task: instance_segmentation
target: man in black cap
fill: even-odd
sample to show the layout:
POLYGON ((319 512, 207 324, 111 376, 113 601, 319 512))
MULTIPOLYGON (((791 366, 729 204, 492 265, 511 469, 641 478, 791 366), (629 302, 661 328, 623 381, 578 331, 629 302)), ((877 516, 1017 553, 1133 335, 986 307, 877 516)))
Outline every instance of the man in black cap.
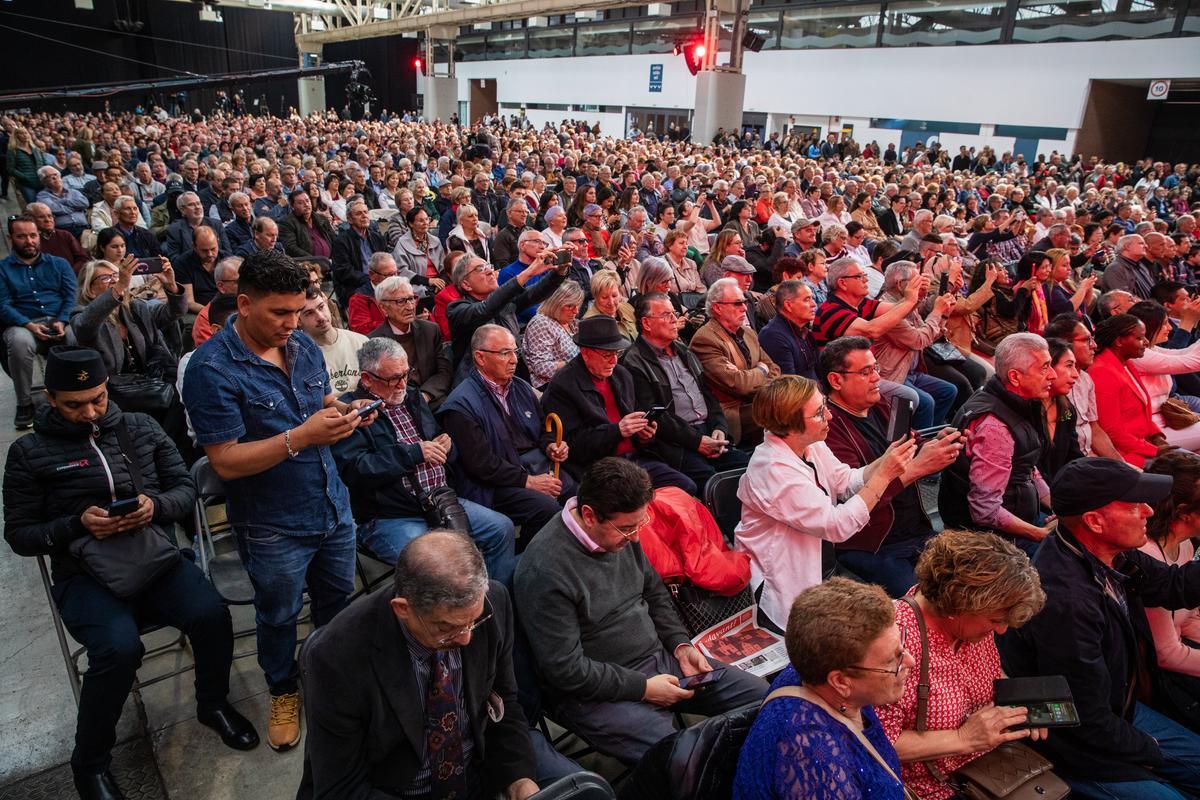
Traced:
POLYGON ((1075 796, 1097 798, 1176 798, 1200 795, 1200 737, 1148 707, 1156 665, 1154 644, 1144 610, 1146 606, 1174 609, 1200 606, 1200 562, 1176 568, 1137 550, 1146 540, 1146 521, 1171 490, 1171 476, 1143 473, 1118 460, 1086 457, 1070 463, 1059 472, 1051 487, 1053 509, 1059 520, 1057 531, 1047 536, 1033 561, 1047 598, 1043 610, 1019 630, 997 629, 1005 673, 1013 677, 1065 675, 1082 724, 1057 730, 1036 745, 1055 764, 1055 771, 1069 783, 1075 796))
POLYGON ((657 425, 653 416, 647 417, 647 409, 636 409, 632 374, 617 361, 632 343, 621 333, 616 319, 601 315, 581 320, 574 340, 581 351, 551 379, 542 398, 542 406, 546 413, 556 413, 562 421, 565 439, 571 449, 566 467, 577 480, 594 461, 609 456, 626 457, 636 462, 648 472, 654 487, 676 486, 691 494, 697 492, 696 482, 658 459, 653 449, 657 425))
POLYGON ((56 604, 69 633, 87 649, 89 666, 80 693, 75 746, 71 761, 76 788, 84 800, 124 797, 109 771, 116 726, 144 652, 138 627, 151 622, 177 627, 187 635, 195 658, 195 682, 199 722, 216 729, 227 746, 247 751, 259 743, 254 727, 227 702, 233 641, 230 614, 202 572, 174 546, 174 523, 190 514, 197 493, 175 445, 149 415, 123 412, 108 400, 106 367, 97 351, 86 348, 55 347, 49 353, 44 379, 49 402, 36 416, 33 433, 15 441, 9 451, 3 480, 4 536, 16 553, 23 556, 50 555, 56 604))

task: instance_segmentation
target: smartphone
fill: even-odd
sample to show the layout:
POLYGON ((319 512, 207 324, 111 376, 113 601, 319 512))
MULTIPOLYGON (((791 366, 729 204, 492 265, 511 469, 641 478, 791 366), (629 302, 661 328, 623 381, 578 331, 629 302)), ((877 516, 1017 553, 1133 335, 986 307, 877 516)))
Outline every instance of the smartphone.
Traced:
POLYGON ((1048 727, 1071 727, 1080 725, 1079 718, 1069 686, 1063 675, 999 679, 994 681, 994 697, 996 705, 1028 708, 1028 719, 1017 728, 1048 727))
POLYGON ((1090 263, 1089 263, 1082 267, 1080 273, 1082 278, 1086 278, 1091 276, 1094 272, 1094 266, 1090 263))
POLYGON ((913 404, 906 398, 896 396, 892 398, 886 436, 889 443, 894 443, 908 435, 911 429, 911 419, 913 411, 913 404))
POLYGON ((621 247, 623 248, 628 247, 631 241, 631 237, 627 234, 622 235, 621 247))
POLYGON ((569 250, 564 249, 559 251, 555 254, 555 265, 559 267, 568 265, 571 261, 571 254, 569 250))
POLYGON ((138 275, 157 274, 163 272, 163 266, 162 261, 158 258, 145 258, 137 260, 137 264, 133 271, 133 275, 138 275))
POLYGON ((645 412, 645 420, 648 422, 656 422, 668 408, 665 406, 653 406, 645 412))
POLYGON ((939 277, 938 292, 938 296, 945 295, 948 291, 948 285, 949 275, 947 271, 943 271, 939 277))
POLYGON ((680 679, 679 687, 683 689, 696 690, 700 690, 712 685, 719 681, 723 676, 726 670, 725 668, 720 668, 707 672, 698 674, 680 679))
POLYGON ((378 409, 383 405, 383 400, 377 400, 356 410, 356 413, 360 419, 367 417, 378 409))
POLYGON ((136 511, 140 504, 140 499, 136 496, 131 498, 127 498, 115 501, 108 505, 106 509, 109 517, 117 517, 127 515, 136 511))

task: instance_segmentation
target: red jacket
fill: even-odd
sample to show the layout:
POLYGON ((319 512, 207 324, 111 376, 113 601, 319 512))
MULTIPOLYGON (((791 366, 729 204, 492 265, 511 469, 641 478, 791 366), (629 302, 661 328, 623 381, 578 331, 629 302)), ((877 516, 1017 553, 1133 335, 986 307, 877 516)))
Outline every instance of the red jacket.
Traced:
POLYGON ((447 313, 448 306, 453 302, 463 297, 456 286, 449 284, 435 295, 435 305, 431 317, 432 321, 438 325, 442 333, 443 341, 447 342, 451 341, 450 328, 447 313))
POLYGON ((685 579, 692 584, 723 596, 732 596, 747 586, 750 578, 749 554, 729 549, 712 515, 703 504, 678 488, 669 487, 658 490, 648 508, 649 521, 640 534, 640 544, 648 560, 663 579, 672 582, 685 579))
POLYGON ((1157 455, 1157 447, 1149 441, 1149 437, 1163 434, 1153 420, 1148 400, 1149 394, 1142 383, 1140 372, 1133 364, 1122 364, 1110 348, 1098 354, 1088 372, 1095 384, 1099 423, 1124 459, 1135 467, 1142 468, 1147 460, 1157 455))
POLYGON ((349 326, 350 330, 367 336, 384 322, 385 316, 374 296, 360 292, 356 292, 351 295, 348 305, 349 326))

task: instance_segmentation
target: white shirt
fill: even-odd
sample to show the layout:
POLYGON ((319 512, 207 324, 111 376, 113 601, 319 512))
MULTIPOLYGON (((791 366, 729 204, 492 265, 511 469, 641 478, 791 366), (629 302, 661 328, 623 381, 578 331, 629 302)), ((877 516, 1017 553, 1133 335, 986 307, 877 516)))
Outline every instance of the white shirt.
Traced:
POLYGON ((777 625, 785 626, 794 596, 804 589, 822 582, 822 541, 843 542, 861 530, 870 519, 865 501, 852 496, 863 487, 863 468, 853 469, 838 460, 824 442, 813 443, 805 453, 806 464, 781 438, 767 432, 764 443, 756 449, 739 484, 738 497, 743 504, 741 521, 735 532, 735 549, 751 555, 751 583, 756 590, 763 585, 760 606, 764 614, 777 625))
POLYGON ((1200 371, 1200 341, 1181 349, 1169 349, 1156 346, 1147 349, 1142 357, 1130 362, 1141 372, 1143 385, 1149 397, 1149 404, 1155 424, 1165 431, 1167 427, 1159 411, 1163 403, 1169 397, 1173 383, 1171 375, 1200 371))
POLYGON ((356 353, 369 338, 351 330, 335 329, 336 337, 333 343, 327 345, 318 343, 322 351, 329 375, 332 392, 336 398, 347 392, 352 392, 357 388, 360 372, 356 353))
POLYGON ((1085 371, 1080 371, 1078 378, 1068 395, 1068 399, 1076 410, 1079 422, 1076 426, 1076 431, 1081 451, 1086 457, 1095 455, 1092 449, 1092 431, 1091 424, 1098 421, 1098 410, 1095 392, 1094 379, 1085 371))

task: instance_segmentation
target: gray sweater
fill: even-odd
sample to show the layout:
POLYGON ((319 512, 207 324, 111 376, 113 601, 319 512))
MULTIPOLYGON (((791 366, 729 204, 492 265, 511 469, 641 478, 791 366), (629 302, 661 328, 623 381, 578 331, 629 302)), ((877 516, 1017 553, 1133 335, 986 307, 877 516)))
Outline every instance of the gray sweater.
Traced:
POLYGON ((637 543, 631 543, 616 553, 588 553, 558 516, 532 539, 515 572, 515 594, 519 620, 529 640, 545 686, 553 696, 570 696, 590 702, 640 701, 645 693, 646 677, 632 668, 663 646, 669 652, 690 639, 670 600, 669 592, 637 543))

